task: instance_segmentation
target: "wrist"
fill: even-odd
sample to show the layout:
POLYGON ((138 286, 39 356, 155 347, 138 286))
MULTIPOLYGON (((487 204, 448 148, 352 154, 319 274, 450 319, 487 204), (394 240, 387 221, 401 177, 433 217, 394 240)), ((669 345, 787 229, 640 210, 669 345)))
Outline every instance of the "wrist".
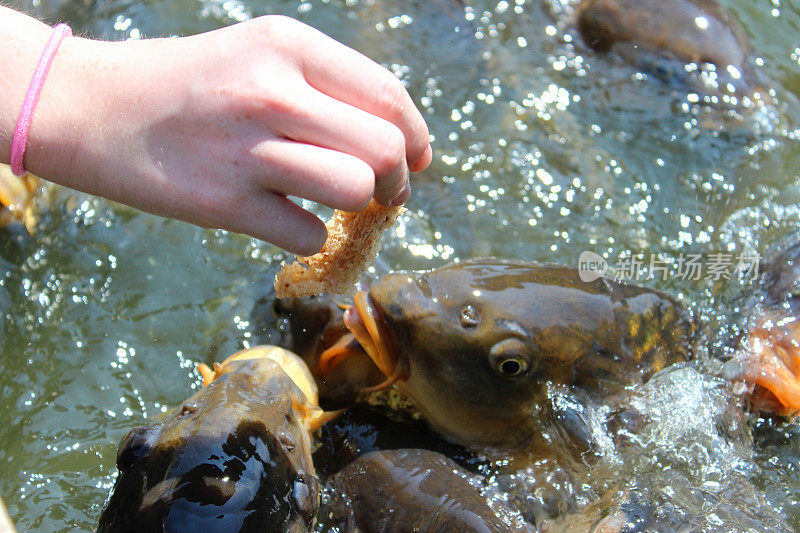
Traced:
POLYGON ((0 6, 0 40, 3 44, 0 54, 0 64, 4 65, 3 74, 0 78, 0 138, 0 163, 10 163, 11 144, 14 132, 27 90, 46 43, 52 32, 50 27, 32 18, 12 10, 0 6))
POLYGON ((106 103, 99 95, 102 84, 109 83, 98 76, 98 72, 103 70, 106 59, 103 54, 103 42, 77 37, 69 37, 62 42, 45 80, 37 107, 33 114, 28 143, 25 155, 25 166, 30 172, 65 185, 73 186, 72 182, 86 170, 86 151, 82 146, 92 142, 99 133, 102 122, 100 118, 106 103))

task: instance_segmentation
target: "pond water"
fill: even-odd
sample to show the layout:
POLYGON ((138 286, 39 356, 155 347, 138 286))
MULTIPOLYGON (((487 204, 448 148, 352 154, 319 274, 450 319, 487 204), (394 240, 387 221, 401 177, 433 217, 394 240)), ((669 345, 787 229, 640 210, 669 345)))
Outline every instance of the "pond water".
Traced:
MULTIPOLYGON (((68 21, 77 32, 108 40, 198 33, 264 14, 282 13, 309 23, 395 71, 426 116, 433 138, 434 162, 414 179, 409 211, 386 241, 376 269, 430 268, 458 258, 489 255, 577 265, 581 251, 593 251, 614 264, 631 255, 732 254, 764 253, 777 240, 798 230, 800 135, 800 6, 778 0, 726 0, 721 3, 745 26, 775 103, 769 112, 726 122, 722 134, 707 126, 723 119, 705 110, 692 91, 639 72, 621 60, 587 51, 571 26, 574 5, 566 0, 416 0, 202 1, 180 0, 38 0, 9 3, 49 22, 68 21)), ((13 228, 0 236, 0 491, 20 531, 91 531, 115 478, 116 445, 129 428, 149 422, 190 395, 200 382, 193 370, 196 363, 218 361, 241 347, 277 339, 278 325, 253 311, 265 295, 283 255, 275 248, 244 237, 170 221, 52 186, 41 202, 40 222, 32 236, 13 228)), ((640 495, 706 529, 800 527, 800 431, 747 415, 730 386, 712 375, 713 361, 668 372, 627 398, 655 420, 626 444, 609 444, 599 462, 582 474, 532 470, 515 476, 489 471, 488 487, 501 499, 525 486, 531 500, 547 501, 546 485, 571 508, 611 492, 640 495)), ((708 335, 699 351, 725 355, 743 322, 747 303, 758 287, 746 277, 688 279, 675 275, 649 277, 645 268, 637 280, 673 294, 694 311, 708 335)))

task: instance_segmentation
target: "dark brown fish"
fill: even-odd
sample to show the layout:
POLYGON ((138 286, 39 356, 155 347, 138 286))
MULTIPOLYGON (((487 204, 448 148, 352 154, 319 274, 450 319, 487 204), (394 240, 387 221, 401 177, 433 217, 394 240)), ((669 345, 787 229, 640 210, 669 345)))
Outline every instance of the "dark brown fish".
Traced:
POLYGON ((343 309, 348 308, 352 301, 345 301, 340 297, 327 294, 322 294, 300 298, 275 298, 272 303, 272 310, 276 317, 286 320, 286 331, 281 343, 302 358, 311 369, 316 362, 316 356, 323 351, 333 345, 343 336, 349 333, 343 320, 343 309))
POLYGON ((715 84, 724 88, 730 83, 737 91, 753 91, 758 83, 753 63, 751 46, 742 26, 714 0, 583 0, 577 11, 578 29, 585 43, 599 52, 616 52, 636 66, 663 76, 686 77, 685 64, 712 65, 718 79, 715 84))
POLYGON ((276 298, 273 302, 273 311, 277 317, 285 319, 287 330, 284 342, 289 348, 303 359, 316 378, 321 398, 337 402, 350 403, 364 387, 376 386, 383 380, 383 376, 352 334, 348 330, 343 319, 343 313, 352 303, 352 299, 345 303, 343 297, 321 294, 321 295, 299 298, 276 298), (347 354, 347 358, 334 368, 319 369, 319 356, 327 351, 330 357, 335 353, 347 354))
POLYGON ((369 291, 356 294, 355 305, 344 314, 347 326, 388 379, 384 386, 394 382, 415 404, 436 430, 462 444, 516 449, 541 430, 539 418, 549 387, 565 385, 598 394, 620 391, 625 385, 644 380, 663 367, 689 357, 693 325, 679 304, 667 295, 644 287, 619 283, 601 278, 591 282, 581 282, 576 268, 496 259, 478 259, 450 265, 421 273, 402 273, 386 276, 369 291))
POLYGON ((169 414, 161 424, 134 428, 121 440, 117 460, 119 475, 112 494, 99 522, 99 532, 162 532, 311 531, 318 509, 320 488, 312 462, 310 432, 326 418, 317 404, 315 383, 301 360, 286 350, 272 347, 256 347, 234 355, 213 372, 205 366, 203 373, 209 383, 169 414))
POLYGON ((449 441, 431 429, 425 421, 384 405, 367 405, 360 403, 349 408, 340 416, 324 425, 316 436, 317 447, 313 455, 314 463, 318 474, 323 478, 328 478, 364 454, 372 451, 389 450, 408 448, 420 448, 446 455, 468 470, 477 473, 480 467, 488 464, 488 460, 476 456, 464 447, 449 441))
POLYGON ((349 532, 377 533, 386 532, 485 532, 534 531, 533 527, 521 521, 515 526, 506 523, 499 518, 480 493, 468 480, 471 475, 450 459, 438 453, 420 449, 400 449, 402 450, 375 451, 363 455, 332 477, 329 483, 333 496, 331 504, 334 524, 349 532))

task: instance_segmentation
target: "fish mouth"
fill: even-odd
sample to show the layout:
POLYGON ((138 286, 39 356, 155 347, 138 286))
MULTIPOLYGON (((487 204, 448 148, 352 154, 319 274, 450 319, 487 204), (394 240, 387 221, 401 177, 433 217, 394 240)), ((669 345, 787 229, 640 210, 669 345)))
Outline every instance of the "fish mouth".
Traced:
POLYGON ((385 321, 374 301, 367 291, 359 291, 354 298, 354 305, 344 311, 344 323, 359 347, 354 347, 348 335, 344 337, 332 347, 321 354, 318 367, 321 372, 328 373, 346 359, 361 352, 358 348, 363 349, 381 372, 388 378, 378 385, 362 388, 362 392, 372 392, 385 389, 397 381, 407 379, 408 375, 407 365, 404 358, 400 357, 393 338, 385 321))

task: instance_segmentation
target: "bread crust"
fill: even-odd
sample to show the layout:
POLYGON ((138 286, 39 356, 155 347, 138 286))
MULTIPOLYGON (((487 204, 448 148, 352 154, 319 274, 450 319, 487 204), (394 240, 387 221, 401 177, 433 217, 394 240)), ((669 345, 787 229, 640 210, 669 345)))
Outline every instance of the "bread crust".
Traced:
POLYGON ((384 232, 392 227, 401 213, 405 210, 402 206, 394 207, 386 207, 379 204, 373 199, 365 209, 357 212, 336 211, 326 225, 328 237, 321 251, 309 257, 301 257, 296 261, 283 267, 276 276, 274 284, 278 297, 283 298, 307 296, 324 292, 340 294, 354 294, 356 284, 369 265, 375 258, 381 247, 381 238, 384 232))

